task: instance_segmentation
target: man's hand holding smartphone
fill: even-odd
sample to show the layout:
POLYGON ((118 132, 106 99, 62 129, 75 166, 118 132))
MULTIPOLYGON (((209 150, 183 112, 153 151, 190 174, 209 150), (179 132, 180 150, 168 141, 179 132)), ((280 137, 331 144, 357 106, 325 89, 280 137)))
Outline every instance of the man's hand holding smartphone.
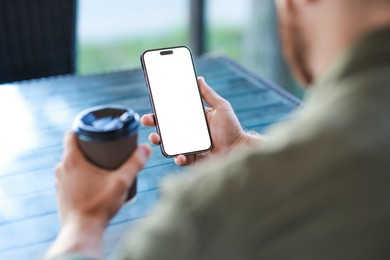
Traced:
MULTIPOLYGON (((228 153, 231 151, 241 147, 245 147, 253 145, 264 139, 259 135, 253 135, 245 132, 242 128, 236 116, 230 103, 217 94, 205 81, 204 77, 199 77, 198 82, 203 100, 210 106, 206 110, 206 117, 209 125, 211 137, 213 141, 213 145, 212 149, 204 153, 189 155, 179 155, 175 157, 175 163, 180 166, 195 166, 200 161, 218 154, 228 153)), ((156 126, 154 114, 146 114, 141 119, 141 123, 145 126, 154 127, 156 126)), ((150 142, 155 145, 159 145, 161 140, 159 135, 156 133, 151 133, 149 137, 150 142)))

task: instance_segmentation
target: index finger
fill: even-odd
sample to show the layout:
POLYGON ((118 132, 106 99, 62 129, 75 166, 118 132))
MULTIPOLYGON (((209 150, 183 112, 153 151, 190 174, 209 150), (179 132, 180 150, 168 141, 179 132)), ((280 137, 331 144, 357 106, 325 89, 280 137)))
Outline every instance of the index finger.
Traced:
POLYGON ((223 98, 220 96, 208 85, 203 77, 198 77, 198 81, 202 97, 206 103, 210 106, 214 108, 218 106, 223 98))
POLYGON ((154 115, 155 114, 146 114, 141 117, 141 123, 142 125, 151 127, 156 126, 154 115))

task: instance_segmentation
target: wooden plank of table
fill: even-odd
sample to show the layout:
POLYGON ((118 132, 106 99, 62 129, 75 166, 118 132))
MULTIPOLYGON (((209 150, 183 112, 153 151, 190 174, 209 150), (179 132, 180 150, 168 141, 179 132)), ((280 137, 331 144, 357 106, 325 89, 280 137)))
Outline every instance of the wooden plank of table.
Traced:
MULTIPOLYGON (((9 118, 8 112, 25 120, 8 122, 16 131, 7 132, 26 136, 20 139, 26 143, 18 143, 9 151, 13 152, 6 161, 0 164, 0 259, 24 259, 39 258, 45 251, 56 235, 59 229, 59 222, 55 200, 54 179, 54 166, 60 159, 62 151, 62 136, 70 127, 74 116, 80 111, 91 106, 113 103, 129 106, 141 114, 150 113, 151 109, 143 75, 141 69, 89 76, 70 76, 30 81, 0 86, 0 103, 8 109, 0 111, 1 118, 9 118)), ((299 101, 277 87, 267 82, 228 59, 220 57, 197 59, 196 64, 198 75, 204 76, 209 84, 222 96, 230 101, 243 127, 248 130, 262 131, 271 125, 284 120, 289 113, 299 106, 299 101)), ((129 225, 144 217, 157 200, 159 183, 166 175, 187 174, 183 169, 174 165, 171 159, 163 158, 159 147, 153 147, 153 156, 139 176, 137 200, 134 204, 125 206, 111 222, 105 237, 106 243, 105 253, 109 254, 118 243, 129 225)), ((141 127, 139 131, 139 142, 148 142, 147 137, 153 129, 141 127)), ((8 147, 0 143, 0 155, 7 153, 8 147)))

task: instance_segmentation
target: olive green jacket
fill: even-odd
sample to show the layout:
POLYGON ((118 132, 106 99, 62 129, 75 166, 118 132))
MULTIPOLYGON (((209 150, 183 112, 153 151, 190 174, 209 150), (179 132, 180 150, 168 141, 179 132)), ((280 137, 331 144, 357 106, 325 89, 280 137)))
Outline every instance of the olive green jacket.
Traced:
MULTIPOLYGON (((359 41, 341 57, 328 73, 310 90, 304 106, 295 114, 294 119, 275 127, 269 131, 270 140, 253 151, 209 164, 180 179, 168 181, 162 186, 162 198, 150 216, 142 222, 125 241, 115 257, 119 259, 149 260, 154 259, 211 259, 390 259, 390 27, 370 34, 359 41)), ((74 255, 76 260, 84 257, 74 255)), ((68 259, 69 255, 57 259, 68 259)))

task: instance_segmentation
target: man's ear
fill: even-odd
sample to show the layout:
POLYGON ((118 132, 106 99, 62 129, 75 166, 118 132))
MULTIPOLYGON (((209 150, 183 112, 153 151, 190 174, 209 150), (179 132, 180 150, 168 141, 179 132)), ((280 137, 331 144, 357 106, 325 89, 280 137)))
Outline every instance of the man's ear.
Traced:
POLYGON ((285 13, 285 12, 289 13, 292 9, 294 4, 293 2, 298 1, 302 1, 300 0, 275 0, 275 2, 276 6, 279 11, 280 12, 285 13))
POLYGON ((288 20, 287 18, 291 16, 289 15, 295 11, 297 2, 307 1, 305 0, 276 0, 275 2, 279 15, 288 20))
MULTIPOLYGON (((297 12, 300 10, 308 10, 307 7, 309 7, 313 5, 313 4, 317 4, 323 1, 330 1, 328 0, 276 0, 276 2, 281 2, 276 4, 284 5, 279 7, 281 7, 286 11, 289 13, 292 13, 297 12)), ((343 1, 345 0, 341 0, 343 1)))

